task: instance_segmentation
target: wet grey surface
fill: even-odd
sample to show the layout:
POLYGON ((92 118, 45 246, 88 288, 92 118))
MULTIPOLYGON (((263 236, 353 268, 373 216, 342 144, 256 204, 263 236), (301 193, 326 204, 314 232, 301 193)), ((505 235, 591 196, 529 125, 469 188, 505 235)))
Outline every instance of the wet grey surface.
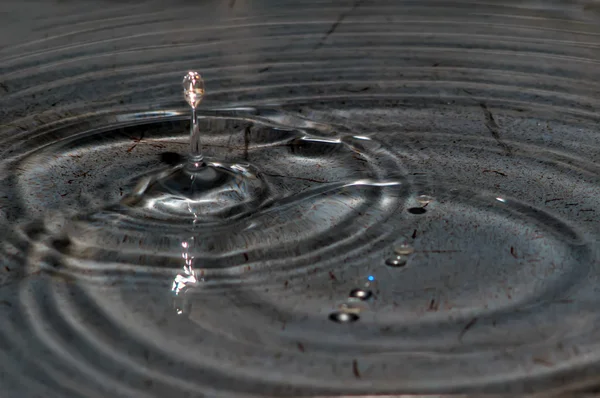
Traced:
POLYGON ((380 394, 572 394, 594 387, 600 361, 598 339, 599 220, 598 113, 600 34, 598 1, 542 2, 248 1, 191 2, 35 1, 0 4, 0 307, 0 389, 9 397, 318 396, 370 396, 380 394), (210 160, 249 163, 268 187, 263 203, 238 220, 227 218, 201 228, 185 216, 166 217, 162 207, 115 208, 143 175, 171 167, 187 155, 188 114, 181 93, 180 78, 189 69, 202 71, 208 94, 199 111, 204 153, 210 160), (194 260, 194 275, 182 273, 183 258, 194 260), (402 243, 413 249, 395 253, 402 243), (356 288, 371 293, 357 298, 356 288))

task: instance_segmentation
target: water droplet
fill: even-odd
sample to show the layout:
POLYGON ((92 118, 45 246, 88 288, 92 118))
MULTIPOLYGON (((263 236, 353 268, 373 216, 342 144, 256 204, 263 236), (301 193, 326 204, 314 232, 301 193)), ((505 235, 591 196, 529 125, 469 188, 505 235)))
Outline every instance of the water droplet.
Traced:
POLYGON ((190 170, 195 171, 204 167, 203 156, 200 149, 200 134, 196 112, 196 108, 200 103, 205 93, 204 83, 199 73, 191 71, 185 75, 183 81, 184 97, 191 107, 190 141, 190 152, 187 165, 190 170))
POLYGON ((182 83, 184 92, 184 97, 190 106, 194 109, 198 107, 203 98, 205 91, 204 86, 204 82, 200 74, 194 71, 190 71, 185 75, 182 83))
POLYGON ((353 313, 349 313, 341 311, 337 311, 339 312, 334 312, 329 315, 329 319, 332 321, 339 323, 349 323, 357 321, 359 318, 358 314, 353 313))
POLYGON ((428 195, 418 195, 416 199, 418 203, 419 203, 422 205, 426 205, 430 203, 434 200, 433 197, 432 197, 428 195))
POLYGON ((426 213, 427 210, 425 208, 421 207, 415 207, 407 209, 409 210, 407 211, 412 214, 419 215, 426 213))
POLYGON ((405 257, 400 255, 395 257, 389 258, 385 261, 385 264, 391 267, 401 267, 405 265, 407 261, 405 257))
POLYGON ((408 255, 414 253, 415 250, 414 247, 409 244, 405 242, 402 243, 394 247, 394 253, 398 255, 408 255))
POLYGON ((369 290, 358 289, 354 289, 350 292, 349 297, 354 298, 356 298, 362 300, 367 300, 372 296, 372 292, 369 290))

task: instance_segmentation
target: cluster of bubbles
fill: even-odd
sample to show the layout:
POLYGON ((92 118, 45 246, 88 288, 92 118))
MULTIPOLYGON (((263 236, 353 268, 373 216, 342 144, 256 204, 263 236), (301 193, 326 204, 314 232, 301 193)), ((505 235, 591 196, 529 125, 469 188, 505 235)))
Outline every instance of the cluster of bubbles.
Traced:
MULTIPOLYGON (((329 316, 329 320, 339 323, 351 323, 359 320, 361 312, 367 309, 366 303, 375 295, 371 289, 372 285, 375 281, 375 277, 369 274, 363 288, 356 288, 350 291, 348 297, 344 303, 340 305, 336 311, 332 312, 329 316)), ((402 238, 393 248, 393 255, 386 259, 384 263, 390 267, 404 267, 410 257, 416 251, 407 238, 402 238)), ((416 201, 422 206, 418 207, 412 207, 407 210, 412 214, 425 214, 427 205, 433 201, 433 197, 426 195, 418 195, 416 201)))
POLYGON ((357 321, 360 317, 360 313, 368 309, 366 302, 370 300, 374 295, 371 289, 373 284, 375 283, 375 278, 373 275, 369 275, 362 288, 356 288, 351 290, 345 302, 339 305, 338 309, 329 315, 329 320, 339 323, 349 323, 357 321))

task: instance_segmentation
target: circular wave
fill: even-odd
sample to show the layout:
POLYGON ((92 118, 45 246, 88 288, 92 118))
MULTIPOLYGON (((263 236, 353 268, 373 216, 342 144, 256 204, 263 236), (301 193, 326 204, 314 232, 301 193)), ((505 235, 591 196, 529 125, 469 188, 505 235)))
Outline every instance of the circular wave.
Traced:
POLYGON ((88 2, 26 5, 12 1, 0 38, 0 220, 1 304, 0 363, 6 371, 0 385, 10 396, 161 396, 178 393, 199 396, 328 396, 415 393, 555 393, 592 384, 599 365, 597 298, 600 186, 598 162, 598 9, 594 2, 408 2, 376 1, 232 2, 123 4, 88 2), (167 207, 117 205, 144 175, 176 165, 188 150, 179 80, 189 68, 201 71, 206 80, 207 96, 200 113, 204 152, 214 161, 248 164, 262 179, 254 192, 266 192, 251 213, 221 223, 211 220, 201 232, 184 222, 174 222, 167 207), (195 273, 183 267, 192 255, 195 273))

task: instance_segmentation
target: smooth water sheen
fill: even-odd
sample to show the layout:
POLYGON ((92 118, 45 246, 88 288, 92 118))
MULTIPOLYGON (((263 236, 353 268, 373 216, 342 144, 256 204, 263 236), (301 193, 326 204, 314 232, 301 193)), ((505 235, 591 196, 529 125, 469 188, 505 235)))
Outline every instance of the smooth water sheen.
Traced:
POLYGON ((595 384, 600 363, 599 314, 600 169, 598 159, 600 24, 594 2, 435 2, 357 1, 339 2, 237 1, 122 4, 84 0, 53 5, 10 3, 0 35, 0 284, 0 391, 11 397, 167 397, 371 396, 379 394, 538 393, 544 396, 595 384), (205 80, 196 114, 196 131, 181 95, 181 76, 190 68, 201 71, 205 80), (198 146, 190 148, 190 136, 198 133, 198 146))

